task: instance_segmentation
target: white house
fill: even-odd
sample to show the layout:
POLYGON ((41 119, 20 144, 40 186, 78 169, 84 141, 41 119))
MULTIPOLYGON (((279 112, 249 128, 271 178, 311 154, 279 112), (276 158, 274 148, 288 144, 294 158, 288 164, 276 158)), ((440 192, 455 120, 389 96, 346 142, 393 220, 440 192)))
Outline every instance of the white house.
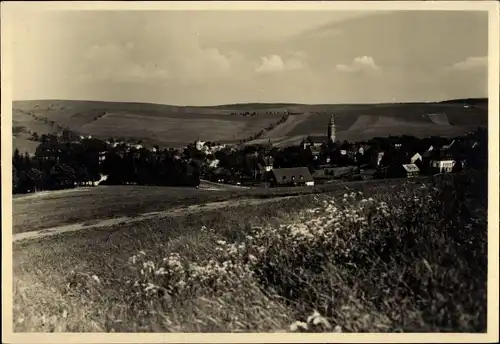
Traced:
POLYGON ((433 160, 429 163, 431 167, 438 170, 440 173, 445 172, 451 172, 456 163, 454 159, 452 158, 441 158, 443 159, 433 160))
POLYGON ((402 166, 406 173, 407 177, 416 177, 419 173, 419 169, 416 165, 412 163, 413 164, 403 164, 402 166))
POLYGON ((422 162, 423 159, 421 155, 418 152, 416 153, 412 156, 410 160, 411 162, 411 164, 416 164, 414 163, 418 161, 422 162))
POLYGON ((205 142, 203 141, 197 140, 195 143, 196 149, 198 150, 202 150, 202 149, 205 144, 205 142))

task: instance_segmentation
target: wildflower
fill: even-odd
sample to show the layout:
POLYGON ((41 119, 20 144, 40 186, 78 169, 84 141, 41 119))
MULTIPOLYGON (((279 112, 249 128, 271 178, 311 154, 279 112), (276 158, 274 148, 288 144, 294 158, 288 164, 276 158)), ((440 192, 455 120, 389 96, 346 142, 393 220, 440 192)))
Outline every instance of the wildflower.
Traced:
POLYGON ((176 283, 177 288, 179 288, 181 290, 185 288, 187 284, 182 280, 176 283))
POLYGON ((290 329, 293 333, 294 332, 302 330, 308 330, 308 326, 307 323, 299 321, 297 321, 290 325, 290 329))
POLYGON ((319 325, 323 325, 325 329, 331 329, 331 326, 327 319, 321 316, 315 317, 312 323, 317 326, 319 325))
POLYGON ((92 279, 98 283, 100 283, 100 278, 99 280, 98 276, 94 275, 92 275, 92 279))
POLYGON ((322 316, 320 314, 317 310, 314 310, 312 315, 310 315, 307 319, 307 323, 310 323, 315 319, 322 316))
POLYGON ((147 287, 145 289, 146 292, 158 290, 159 288, 159 287, 151 283, 148 283, 147 287))
POLYGON ((143 264, 143 268, 149 271, 153 271, 155 268, 155 264, 151 261, 147 261, 149 262, 144 262, 143 264))
POLYGON ((167 270, 166 272, 165 268, 161 267, 161 268, 155 271, 154 274, 157 275, 165 275, 167 274, 167 270))

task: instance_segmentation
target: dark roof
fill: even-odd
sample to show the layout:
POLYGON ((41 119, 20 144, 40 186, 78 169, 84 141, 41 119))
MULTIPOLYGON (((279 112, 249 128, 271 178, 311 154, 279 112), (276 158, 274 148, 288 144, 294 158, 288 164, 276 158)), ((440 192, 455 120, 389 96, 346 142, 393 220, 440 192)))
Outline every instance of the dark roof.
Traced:
POLYGON ((287 168, 273 169, 272 172, 278 184, 279 183, 287 183, 292 181, 292 177, 295 177, 295 180, 298 181, 310 182, 314 180, 308 168, 306 167, 296 167, 292 168, 287 168), (302 175, 303 179, 300 178, 302 175))
POLYGON ((325 136, 307 136, 315 143, 319 143, 328 142, 328 138, 325 134, 325 136))
POLYGON ((453 154, 450 151, 446 150, 438 149, 436 149, 432 151, 428 151, 421 155, 424 157, 436 160, 453 158, 453 154))
POLYGON ((423 158, 429 158, 433 155, 432 151, 426 151, 421 154, 423 158))

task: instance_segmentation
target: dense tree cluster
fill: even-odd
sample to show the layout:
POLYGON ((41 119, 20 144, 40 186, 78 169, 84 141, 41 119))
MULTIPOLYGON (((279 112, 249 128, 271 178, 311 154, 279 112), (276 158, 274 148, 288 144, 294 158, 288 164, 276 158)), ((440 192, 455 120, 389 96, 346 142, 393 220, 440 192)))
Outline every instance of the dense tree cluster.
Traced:
POLYGON ((102 175, 107 176, 106 184, 130 184, 153 185, 199 185, 199 167, 184 155, 176 156, 174 151, 166 150, 159 152, 154 152, 143 148, 139 149, 123 144, 114 147, 99 139, 84 139, 79 142, 61 142, 54 135, 48 135, 44 141, 38 147, 33 157, 28 154, 21 154, 17 149, 13 155, 13 193, 35 192, 39 190, 53 190, 69 188, 88 184, 93 185, 100 180, 102 175))

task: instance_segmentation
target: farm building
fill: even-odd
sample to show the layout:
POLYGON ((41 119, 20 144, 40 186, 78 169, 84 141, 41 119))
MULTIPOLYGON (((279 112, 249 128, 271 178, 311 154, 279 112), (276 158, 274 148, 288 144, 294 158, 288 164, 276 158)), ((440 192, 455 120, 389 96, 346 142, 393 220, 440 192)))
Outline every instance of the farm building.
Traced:
POLYGON ((314 186, 314 180, 308 168, 306 167, 296 167, 292 168, 285 168, 273 169, 268 181, 271 186, 304 186, 302 185, 310 186, 314 186))

